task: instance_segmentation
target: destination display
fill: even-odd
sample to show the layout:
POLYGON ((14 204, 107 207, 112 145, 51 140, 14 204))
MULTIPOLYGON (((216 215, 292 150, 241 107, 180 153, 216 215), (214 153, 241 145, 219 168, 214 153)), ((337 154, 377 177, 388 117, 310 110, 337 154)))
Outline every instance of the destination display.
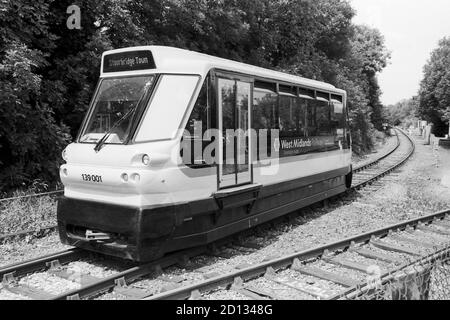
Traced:
POLYGON ((308 153, 313 152, 322 152, 336 150, 340 148, 339 143, 335 136, 315 136, 317 137, 289 138, 280 138, 279 147, 279 153, 280 157, 285 157, 299 155, 308 153))
POLYGON ((156 67, 151 51, 145 50, 140 51, 123 52, 107 55, 104 57, 103 66, 103 73, 119 72, 130 71, 144 70, 155 69, 156 67))

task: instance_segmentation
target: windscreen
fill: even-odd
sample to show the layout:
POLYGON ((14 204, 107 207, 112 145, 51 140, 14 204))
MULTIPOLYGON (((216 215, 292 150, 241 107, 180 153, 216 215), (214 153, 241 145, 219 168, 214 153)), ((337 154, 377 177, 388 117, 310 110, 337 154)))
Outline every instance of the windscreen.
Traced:
POLYGON ((124 78, 118 78, 104 79, 100 82, 96 98, 92 106, 92 111, 87 125, 80 138, 80 142, 91 143, 97 143, 105 134, 110 133, 106 143, 121 144, 125 142, 131 133, 132 122, 137 109, 139 105, 144 99, 152 86, 155 76, 144 76, 124 78))

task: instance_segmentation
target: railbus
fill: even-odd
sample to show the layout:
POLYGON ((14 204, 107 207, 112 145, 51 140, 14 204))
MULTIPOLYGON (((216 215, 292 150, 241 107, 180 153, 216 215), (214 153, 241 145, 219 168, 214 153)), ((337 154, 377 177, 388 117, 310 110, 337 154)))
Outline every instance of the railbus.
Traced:
POLYGON ((64 195, 59 199, 57 216, 60 236, 63 243, 102 253, 136 261, 151 261, 169 252, 207 244, 289 213, 343 192, 351 186, 351 141, 347 117, 346 92, 329 84, 182 49, 158 46, 145 46, 106 51, 102 57, 100 79, 77 139, 64 150, 60 175, 65 188, 64 195))

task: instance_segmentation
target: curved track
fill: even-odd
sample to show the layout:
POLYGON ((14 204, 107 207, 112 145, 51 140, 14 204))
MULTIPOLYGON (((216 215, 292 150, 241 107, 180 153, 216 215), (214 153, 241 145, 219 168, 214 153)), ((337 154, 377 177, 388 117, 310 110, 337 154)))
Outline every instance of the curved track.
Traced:
POLYGON ((367 164, 361 165, 353 169, 353 180, 352 189, 356 190, 371 184, 375 181, 389 174, 402 165, 412 156, 415 150, 415 144, 409 136, 400 130, 397 130, 397 143, 395 147, 375 160, 367 164))
MULTIPOLYGON (((128 284, 157 270, 178 264, 183 265, 188 259, 208 252, 208 247, 200 247, 178 253, 171 254, 157 261, 147 264, 135 266, 104 279, 93 278, 87 275, 79 275, 78 279, 82 284, 80 289, 72 290, 58 296, 45 294, 41 295, 30 292, 30 288, 20 288, 15 277, 19 277, 36 271, 47 270, 53 274, 67 279, 71 277, 65 269, 64 264, 74 261, 82 257, 84 253, 80 250, 74 249, 10 266, 0 269, 0 275, 3 279, 3 285, 5 289, 23 294, 32 298, 61 299, 78 299, 90 297, 113 288, 122 294, 135 299, 149 296, 145 291, 129 287, 128 284)), ((345 240, 339 243, 311 250, 307 252, 281 259, 232 274, 215 279, 211 279, 202 284, 172 292, 157 295, 151 298, 187 298, 197 290, 208 290, 216 288, 217 284, 230 284, 238 277, 245 280, 250 276, 260 275, 262 270, 266 272, 268 267, 277 268, 290 266, 287 262, 293 259, 303 259, 307 257, 318 257, 326 250, 339 250, 347 247, 352 241, 359 242, 366 242, 374 235, 385 235, 385 229, 366 235, 362 235, 351 240, 345 240)), ((398 130, 396 146, 373 161, 354 168, 355 183, 350 190, 355 190, 363 187, 388 174, 404 163, 414 153, 414 144, 410 138, 402 132, 398 130)), ((240 283, 235 283, 234 288, 240 287, 240 283)))

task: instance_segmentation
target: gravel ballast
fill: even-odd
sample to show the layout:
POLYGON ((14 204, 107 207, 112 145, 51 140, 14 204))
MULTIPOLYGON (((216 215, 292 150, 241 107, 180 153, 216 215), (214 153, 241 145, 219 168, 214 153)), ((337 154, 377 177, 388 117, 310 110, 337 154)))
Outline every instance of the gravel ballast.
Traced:
MULTIPOLYGON (((409 161, 392 175, 386 177, 377 189, 363 190, 353 195, 334 202, 327 208, 322 207, 304 211, 304 216, 300 216, 289 223, 279 223, 273 228, 266 228, 255 232, 259 237, 256 241, 264 247, 253 253, 241 253, 237 250, 228 250, 236 256, 229 259, 205 256, 195 258, 190 262, 206 266, 204 272, 172 268, 164 271, 166 276, 181 276, 185 279, 179 285, 198 282, 206 274, 222 274, 236 270, 239 265, 246 264, 251 265, 275 257, 305 250, 384 227, 396 223, 430 214, 450 207, 450 185, 446 182, 450 181, 450 151, 442 150, 434 152, 431 146, 424 146, 422 140, 418 139, 416 152, 409 161)), ((9 244, 10 247, 0 246, 0 264, 7 264, 62 250, 66 247, 59 244, 58 236, 52 235, 44 239, 34 240, 29 243, 24 241, 16 244, 9 244)), ((156 278, 138 281, 135 286, 148 288, 153 293, 159 292, 167 283, 156 278)), ((221 290, 203 297, 207 299, 233 299, 246 298, 236 293, 221 290)), ((344 269, 326 263, 326 270, 342 270, 342 274, 358 280, 364 279, 366 275, 357 273, 349 274, 344 269)), ((111 270, 96 270, 95 275, 107 275, 111 270)), ((107 295, 109 299, 122 298, 118 295, 111 293, 107 295)), ((285 288, 286 298, 291 298, 291 290, 285 288)), ((392 147, 387 142, 384 148, 392 147)), ((304 299, 312 298, 305 295, 304 299)), ((335 288, 330 286, 333 293, 335 288)))

